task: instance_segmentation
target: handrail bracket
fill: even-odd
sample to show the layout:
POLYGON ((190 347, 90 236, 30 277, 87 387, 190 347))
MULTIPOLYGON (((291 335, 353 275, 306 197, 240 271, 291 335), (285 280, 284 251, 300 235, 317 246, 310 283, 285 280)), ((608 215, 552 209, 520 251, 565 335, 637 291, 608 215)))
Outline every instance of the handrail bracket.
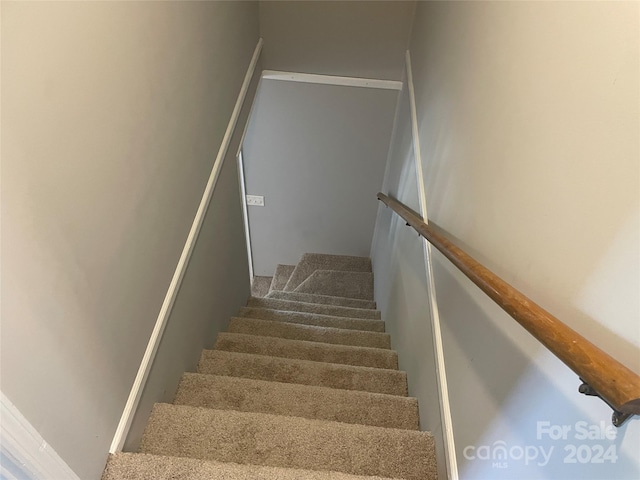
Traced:
POLYGON ((585 395, 590 396, 595 396, 600 398, 604 402, 613 410, 611 418, 612 424, 616 427, 620 427, 630 418, 635 415, 632 413, 625 413, 618 410, 613 406, 604 398, 592 387, 580 377, 581 384, 578 389, 579 392, 585 395))

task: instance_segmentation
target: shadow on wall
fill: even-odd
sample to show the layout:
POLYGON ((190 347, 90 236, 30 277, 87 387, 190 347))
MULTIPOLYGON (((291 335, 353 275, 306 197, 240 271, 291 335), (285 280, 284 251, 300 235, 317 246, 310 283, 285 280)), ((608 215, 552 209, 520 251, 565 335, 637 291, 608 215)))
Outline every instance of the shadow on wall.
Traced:
POLYGON ((587 479, 640 478, 632 451, 639 443, 638 434, 630 423, 617 430, 610 422, 611 409, 598 399, 584 396, 577 392, 579 378, 550 353, 478 289, 461 288, 467 281, 439 252, 434 257, 434 271, 437 281, 439 307, 442 323, 445 355, 460 477, 465 480, 477 479, 510 480, 514 478, 529 479, 587 479), (590 470, 577 469, 577 464, 588 464, 590 470))

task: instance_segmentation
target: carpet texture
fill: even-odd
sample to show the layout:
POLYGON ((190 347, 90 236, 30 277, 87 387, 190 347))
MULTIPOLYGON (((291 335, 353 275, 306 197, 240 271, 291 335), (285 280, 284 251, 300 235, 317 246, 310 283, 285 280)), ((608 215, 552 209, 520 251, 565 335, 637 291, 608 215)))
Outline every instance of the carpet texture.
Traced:
POLYGON ((397 353, 393 350, 323 343, 312 341, 294 340, 272 337, 225 332, 219 334, 214 347, 217 350, 295 359, 360 366, 374 367, 386 369, 397 369, 397 353))
POLYGON ((298 292, 289 292, 273 290, 266 295, 267 298, 273 298, 292 301, 310 303, 332 305, 357 308, 371 309, 376 310, 376 304, 374 301, 332 296, 298 292))
POLYGON ((150 414, 138 453, 118 453, 109 457, 102 480, 394 480, 437 480, 434 439, 430 433, 419 431, 418 400, 408 397, 407 374, 398 369, 398 358, 373 299, 373 280, 369 258, 314 254, 305 254, 297 266, 278 265, 274 277, 254 277, 251 299, 230 322, 227 332, 219 333, 213 349, 203 351, 195 373, 184 373, 172 404, 156 404, 150 414))
POLYGON ((428 454, 434 447, 433 438, 430 433, 411 430, 383 428, 259 413, 219 410, 168 404, 155 404, 140 445, 140 452, 153 454, 214 460, 226 462, 271 466, 285 466, 313 470, 331 470, 345 473, 364 475, 395 476, 409 480, 423 480, 436 472, 428 454))
POLYGON ((322 305, 269 298, 250 297, 246 306, 260 308, 266 308, 278 310, 284 310, 308 313, 315 313, 324 315, 337 316, 352 318, 381 319, 380 311, 376 310, 355 308, 330 305, 322 305))
POLYGON ((358 331, 328 327, 295 324, 291 323, 238 317, 233 317, 229 325, 228 331, 234 333, 240 333, 298 340, 366 347, 387 349, 391 348, 390 336, 385 333, 362 331, 358 331))
POLYGON ((407 396, 406 373, 398 370, 386 369, 319 362, 216 350, 204 350, 198 365, 198 373, 207 374, 232 376, 287 383, 293 383, 351 390, 358 390, 376 393, 407 396))
POLYGON ((366 425, 418 430, 418 404, 415 398, 312 386, 272 382, 234 377, 185 373, 182 378, 173 403, 201 407, 264 413, 311 418, 366 425))
POLYGON ((250 480, 393 480, 376 476, 358 476, 329 471, 316 471, 231 463, 226 463, 179 457, 144 454, 119 453, 110 457, 102 480, 250 480))
POLYGON ((295 266, 291 265, 278 264, 275 272, 270 286, 269 291, 279 291, 283 290, 291 275, 295 268, 295 266))
POLYGON ((286 291, 292 291, 317 270, 336 270, 345 271, 368 272, 372 271, 370 258, 347 256, 331 255, 308 253, 302 256, 287 282, 284 289, 286 291))
POLYGON ((251 288, 251 292, 252 296, 259 297, 264 297, 268 294, 270 285, 272 281, 272 277, 260 276, 254 276, 251 288))
POLYGON ((374 296, 374 291, 373 274, 368 272, 354 272, 330 270, 317 270, 294 289, 295 292, 319 294, 329 296, 341 296, 372 301, 374 296))
POLYGON ((249 307, 244 307, 239 310, 238 316, 250 318, 254 318, 300 324, 321 326, 364 331, 385 332, 385 323, 380 320, 357 319, 302 312, 286 311, 263 308, 249 307))

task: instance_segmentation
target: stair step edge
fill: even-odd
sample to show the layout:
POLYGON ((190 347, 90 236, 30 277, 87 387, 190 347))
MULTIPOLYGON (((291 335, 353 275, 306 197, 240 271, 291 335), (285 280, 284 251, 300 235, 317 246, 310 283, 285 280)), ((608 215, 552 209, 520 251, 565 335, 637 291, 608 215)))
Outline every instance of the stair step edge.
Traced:
POLYGON ((389 333, 366 331, 314 325, 300 324, 246 317, 231 317, 228 332, 268 336, 298 340, 314 341, 334 344, 386 349, 391 349, 391 342, 389 333))
POLYGON ((307 418, 411 430, 419 430, 418 402, 416 398, 352 390, 344 390, 326 387, 285 383, 237 377, 191 373, 184 373, 181 379, 173 403, 208 408, 267 413, 307 418))
POLYGON ((229 462, 257 464, 289 468, 299 468, 317 470, 335 470, 351 474, 376 475, 414 480, 432 478, 435 473, 434 439, 432 433, 333 422, 259 413, 242 412, 165 404, 156 404, 153 409, 140 446, 140 452, 191 457, 229 462), (207 442, 202 442, 203 437, 209 438, 207 442))
POLYGON ((387 349, 345 345, 303 340, 293 340, 284 338, 228 332, 220 332, 214 345, 214 350, 223 350, 238 351, 244 353, 253 353, 282 358, 295 358, 323 363, 333 363, 365 366, 379 368, 397 369, 398 361, 397 352, 387 349))
POLYGON ((248 480, 272 480, 276 478, 280 480, 298 480, 302 478, 306 480, 395 480, 388 477, 349 475, 344 473, 331 471, 295 469, 226 462, 220 462, 212 460, 202 460, 185 457, 176 457, 143 453, 120 452, 110 455, 102 480, 174 480, 178 478, 182 480, 248 480))
POLYGON ((321 386, 339 389, 373 392, 406 397, 408 393, 407 388, 407 376, 406 372, 399 370, 377 368, 303 360, 217 350, 204 350, 199 361, 197 368, 198 373, 258 379, 286 383, 321 386))

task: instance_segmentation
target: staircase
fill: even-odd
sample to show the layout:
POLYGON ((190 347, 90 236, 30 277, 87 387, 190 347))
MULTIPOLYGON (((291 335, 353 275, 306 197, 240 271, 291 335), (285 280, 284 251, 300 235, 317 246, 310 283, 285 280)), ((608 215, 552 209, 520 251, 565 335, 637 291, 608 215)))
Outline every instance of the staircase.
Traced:
POLYGON ((230 322, 228 332, 219 334, 213 350, 204 350, 196 373, 185 373, 178 388, 173 404, 155 404, 149 420, 138 453, 120 453, 110 456, 102 480, 306 479, 333 480, 398 478, 415 480, 436 478, 434 441, 430 433, 418 431, 418 400, 407 396, 406 373, 398 370, 397 352, 390 350, 390 340, 373 300, 373 277, 369 258, 306 254, 296 266, 278 265, 265 297, 252 297, 230 322))

